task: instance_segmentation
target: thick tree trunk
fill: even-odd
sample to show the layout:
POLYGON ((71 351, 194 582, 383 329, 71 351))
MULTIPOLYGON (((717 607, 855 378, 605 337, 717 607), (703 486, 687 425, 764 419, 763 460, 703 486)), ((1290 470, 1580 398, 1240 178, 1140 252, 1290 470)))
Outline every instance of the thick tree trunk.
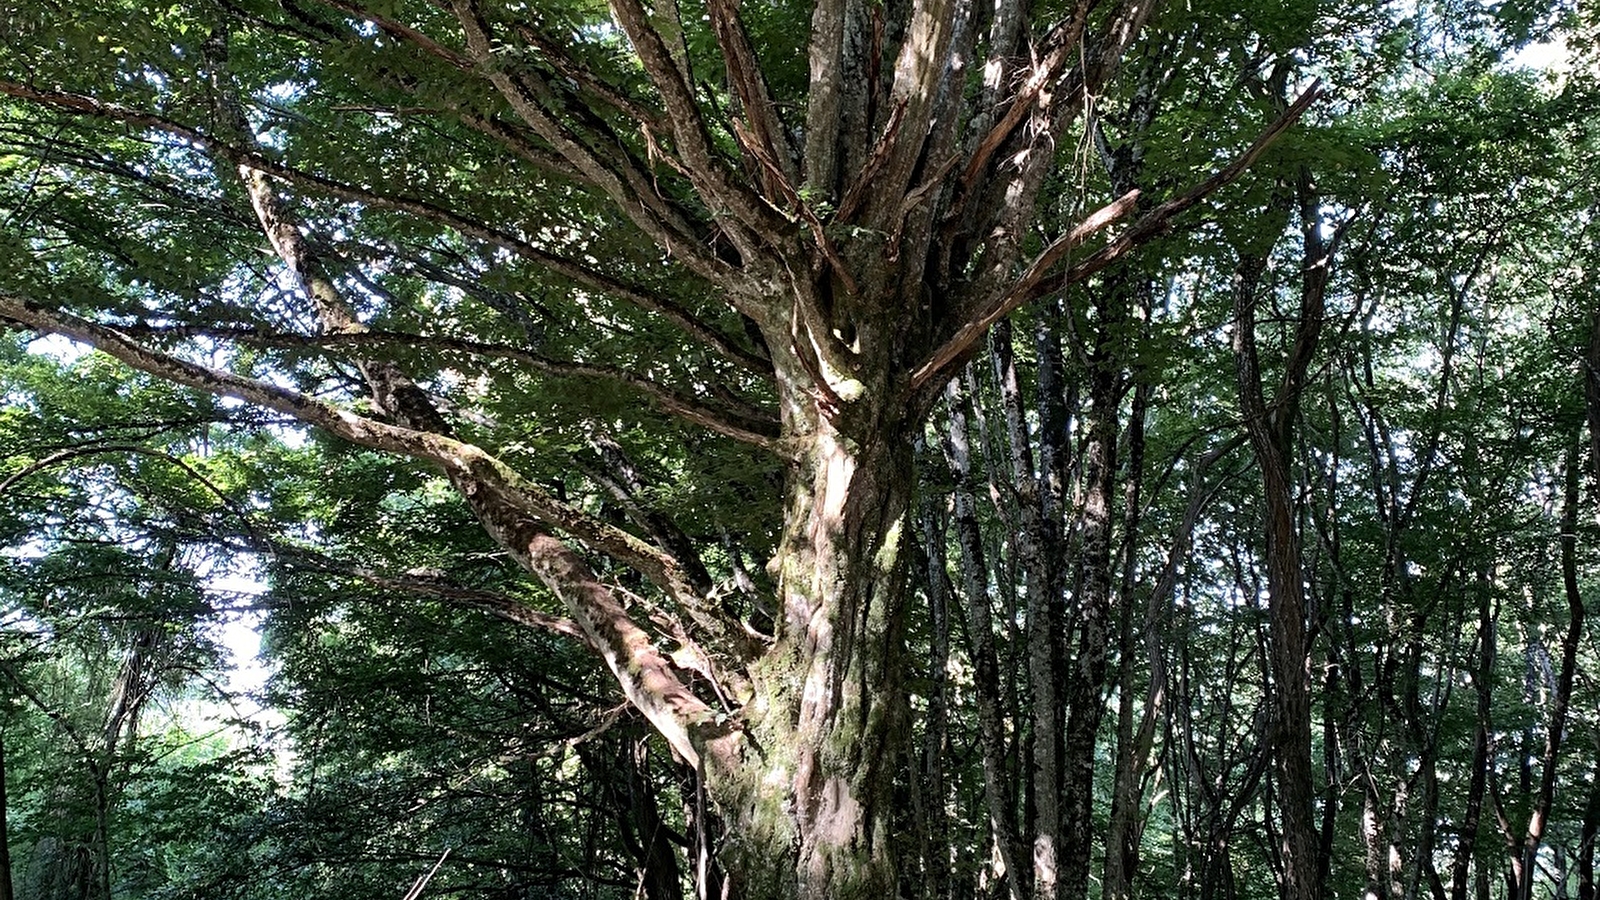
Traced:
POLYGON ((906 559, 901 550, 913 486, 912 443, 903 410, 882 401, 883 393, 863 391, 837 413, 790 421, 798 451, 789 475, 785 529, 771 569, 776 573, 784 612, 775 644, 752 668, 753 699, 745 706, 745 737, 736 756, 720 758, 707 771, 712 793, 729 822, 723 857, 738 897, 816 900, 881 900, 897 891, 891 844, 893 765, 907 749, 904 700, 904 628, 906 559))

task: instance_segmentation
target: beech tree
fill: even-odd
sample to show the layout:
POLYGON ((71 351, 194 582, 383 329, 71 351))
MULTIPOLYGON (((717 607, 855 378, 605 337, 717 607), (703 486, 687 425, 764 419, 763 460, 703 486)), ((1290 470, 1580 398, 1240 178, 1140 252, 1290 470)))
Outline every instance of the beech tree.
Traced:
MULTIPOLYGON (((602 659, 620 691, 703 783, 722 823, 717 851, 736 897, 876 898, 894 892, 892 766, 907 750, 906 633, 914 442, 946 384, 996 321, 1121 261, 1244 171, 1318 96, 1313 85, 1239 121, 1212 166, 1159 191, 1074 188, 1069 174, 1091 110, 1157 11, 1155 2, 981 5, 953 2, 772 4, 505 4, 464 0, 439 5, 288 2, 7 8, 0 76, 17 196, 7 225, 0 316, 22 327, 76 339, 154 376, 287 416, 350 443, 428 463, 464 498, 492 540, 561 602, 562 612, 507 611, 525 623, 571 636, 602 659), (640 490, 616 431, 642 419, 702 430, 749 447, 780 474, 778 521, 746 547, 721 548, 631 499, 640 490), (547 419, 583 422, 604 476, 632 521, 610 521, 554 485, 547 419), (566 389, 523 393, 539 379, 561 379, 566 389)), ((1051 780, 1041 785, 1025 860, 1032 897, 1065 896, 1061 811, 1051 780)), ((1054 697, 1038 693, 1034 766, 1057 772, 1054 697)), ((1053 666, 1047 639, 1029 648, 1036 669, 1053 666)))

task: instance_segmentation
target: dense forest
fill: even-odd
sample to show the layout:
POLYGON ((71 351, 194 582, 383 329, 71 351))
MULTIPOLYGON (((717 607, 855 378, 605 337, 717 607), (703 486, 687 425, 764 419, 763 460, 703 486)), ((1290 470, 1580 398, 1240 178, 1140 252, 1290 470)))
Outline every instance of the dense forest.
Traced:
POLYGON ((1593 898, 1600 798, 1600 483, 1600 9, 1565 2, 1452 0, 190 0, 186 3, 0 1, 0 900, 419 900, 424 897, 873 900, 1593 898))

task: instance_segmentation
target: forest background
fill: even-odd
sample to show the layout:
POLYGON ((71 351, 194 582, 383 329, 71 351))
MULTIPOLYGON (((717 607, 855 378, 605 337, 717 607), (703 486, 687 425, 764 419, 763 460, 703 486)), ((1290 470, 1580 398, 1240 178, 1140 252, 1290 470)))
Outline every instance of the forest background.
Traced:
POLYGON ((1567 3, 853 0, 593 0, 7 2, 0 16, 0 900, 151 898, 1053 898, 1593 898, 1600 813, 1600 647, 1588 609, 1600 580, 1600 118, 1600 11, 1567 3))

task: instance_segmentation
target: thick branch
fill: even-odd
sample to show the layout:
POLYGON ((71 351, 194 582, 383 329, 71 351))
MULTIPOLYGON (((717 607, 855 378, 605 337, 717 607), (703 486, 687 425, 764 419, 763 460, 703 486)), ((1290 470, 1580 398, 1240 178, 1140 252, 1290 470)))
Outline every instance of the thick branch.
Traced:
MULTIPOLYGON (((868 202, 868 215, 877 227, 893 226, 889 230, 897 230, 899 223, 885 218, 899 216, 900 202, 910 183, 928 137, 933 117, 951 112, 934 107, 944 79, 952 77, 950 54, 953 44, 954 18, 963 5, 955 0, 925 0, 914 5, 907 31, 894 64, 893 79, 888 100, 892 126, 886 126, 882 141, 887 146, 886 163, 875 179, 880 184, 868 202)), ((869 177, 864 170, 860 179, 869 177)))
POLYGON ((1137 195, 1130 194, 1101 209, 1047 248, 1020 279, 984 306, 985 310, 964 326, 913 372, 910 390, 917 390, 930 382, 956 360, 962 357, 994 322, 1034 300, 1088 278, 1171 227, 1173 219, 1236 179, 1301 116, 1320 92, 1320 82, 1314 83, 1238 157, 1183 194, 1160 204, 1086 259, 1051 277, 1044 277, 1044 270, 1090 236, 1130 212, 1137 195))
MULTIPOLYGON (((301 170, 253 151, 216 138, 175 120, 68 92, 44 91, 12 82, 0 81, 0 93, 57 108, 163 132, 206 150, 236 165, 245 165, 286 182, 375 208, 407 213, 444 225, 461 234, 512 252, 564 278, 664 316, 700 342, 755 373, 770 373, 770 365, 672 300, 641 287, 630 284, 583 263, 552 254, 523 239, 420 198, 390 195, 301 170)), ((729 301, 734 302, 737 294, 729 293, 729 301)))
MULTIPOLYGON (((463 29, 469 53, 484 75, 524 121, 560 155, 580 170, 588 180, 599 187, 642 229, 664 249, 683 254, 687 263, 703 274, 727 273, 713 254, 705 253, 676 208, 659 193, 649 172, 641 171, 630 158, 608 156, 601 146, 593 145, 556 117, 545 106, 551 92, 548 85, 530 78, 531 72, 509 70, 496 55, 495 39, 490 25, 475 0, 454 0, 450 7, 463 29)), ((647 134, 651 117, 641 122, 647 134)))
POLYGON ((388 331, 366 331, 309 335, 262 331, 250 328, 223 328, 188 326, 141 327, 124 328, 127 333, 177 337, 201 336, 259 346, 302 347, 370 346, 422 348, 512 360, 553 376, 613 381, 627 386, 654 400, 667 413, 736 440, 775 451, 777 420, 755 408, 717 409, 696 398, 619 367, 557 360, 512 345, 440 336, 430 336, 388 331))
POLYGON ((707 10, 721 47, 728 75, 750 127, 750 135, 757 147, 757 155, 769 160, 773 169, 767 171, 770 196, 793 196, 799 175, 784 126, 778 115, 753 47, 739 14, 737 0, 709 0, 707 10))
POLYGON ((490 493, 505 506, 551 527, 561 529, 586 545, 637 570, 675 598, 694 597, 674 558, 630 533, 600 521, 560 501, 514 472, 507 464, 477 446, 439 434, 411 429, 370 419, 293 390, 191 362, 140 344, 119 331, 14 295, 0 293, 0 316, 39 332, 58 334, 94 347, 140 371, 212 394, 229 396, 285 414, 361 446, 405 455, 432 463, 490 493))
POLYGON ((846 74, 848 68, 846 42, 849 36, 846 21, 851 3, 847 0, 818 0, 813 13, 808 51, 810 77, 805 128, 804 177, 806 186, 831 198, 839 174, 841 130, 845 114, 845 96, 848 85, 846 74))
POLYGON ((480 448, 445 436, 375 421, 285 388, 194 363, 143 346, 114 329, 7 294, 0 294, 0 318, 84 342, 135 368, 174 383, 271 408, 360 445, 425 460, 438 466, 460 487, 490 533, 562 600, 588 640, 601 654, 628 697, 687 761, 696 764, 702 737, 715 738, 723 732, 710 709, 682 684, 666 659, 579 556, 546 529, 560 528, 584 543, 631 566, 684 602, 696 602, 677 560, 636 537, 559 502, 480 448))
POLYGON ((310 570, 354 579, 383 589, 433 598, 486 612, 508 622, 578 639, 595 649, 588 639, 588 635, 571 620, 539 611, 513 596, 498 592, 465 587, 439 577, 411 575, 391 575, 371 567, 344 561, 305 548, 291 547, 274 542, 265 548, 278 557, 290 560, 310 570))
POLYGON ((993 324, 1023 305, 1030 297, 1029 292, 1055 263, 1090 237, 1123 218, 1135 209, 1139 195, 1136 189, 1087 217, 1070 231, 1053 241, 1005 293, 990 303, 988 311, 963 326, 922 365, 912 374, 910 390, 916 391, 969 350, 993 324))
POLYGON ((759 195, 735 180, 726 163, 714 148, 705 120, 688 84, 661 36, 651 24, 648 15, 638 0, 610 0, 613 14, 635 50, 642 65, 661 96, 672 123, 675 141, 689 176, 697 188, 714 204, 731 213, 755 235, 775 236, 785 233, 789 228, 787 221, 759 195))

